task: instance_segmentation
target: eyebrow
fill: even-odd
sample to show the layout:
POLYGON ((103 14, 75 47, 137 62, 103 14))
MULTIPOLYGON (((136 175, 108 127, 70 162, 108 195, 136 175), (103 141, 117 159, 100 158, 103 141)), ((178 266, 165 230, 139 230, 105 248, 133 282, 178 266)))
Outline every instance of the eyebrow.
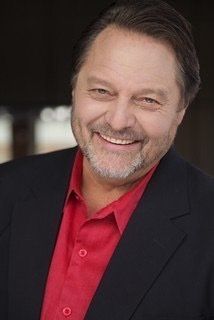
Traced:
POLYGON ((107 86, 111 86, 112 88, 112 85, 110 84, 111 83, 105 80, 94 76, 92 76, 88 78, 87 81, 89 84, 92 83, 97 83, 107 86))
MULTIPOLYGON (((136 95, 145 95, 154 94, 156 95, 166 102, 168 101, 168 95, 167 91, 161 88, 151 89, 153 88, 145 88, 138 90, 136 93, 136 95)), ((105 86, 112 87, 113 87, 111 83, 106 80, 100 78, 95 76, 92 76, 87 79, 88 84, 94 83, 98 83, 105 86)))

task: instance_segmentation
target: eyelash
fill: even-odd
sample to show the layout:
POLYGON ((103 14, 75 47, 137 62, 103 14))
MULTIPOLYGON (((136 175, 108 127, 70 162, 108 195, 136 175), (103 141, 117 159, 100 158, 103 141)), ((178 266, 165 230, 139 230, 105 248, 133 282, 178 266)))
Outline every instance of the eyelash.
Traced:
POLYGON ((160 103, 156 100, 152 98, 145 97, 144 100, 149 103, 155 103, 159 104, 160 103))
POLYGON ((152 98, 148 97, 144 97, 144 98, 138 100, 137 98, 136 101, 137 103, 141 103, 142 101, 142 103, 153 104, 161 105, 162 104, 158 101, 152 98))
POLYGON ((96 93, 103 95, 105 94, 109 94, 110 93, 106 90, 101 88, 96 88, 98 89, 92 89, 88 91, 96 93))
POLYGON ((144 110, 154 111, 159 110, 159 109, 162 104, 158 101, 152 98, 146 97, 143 98, 138 100, 136 98, 135 102, 136 106, 141 109, 144 110))

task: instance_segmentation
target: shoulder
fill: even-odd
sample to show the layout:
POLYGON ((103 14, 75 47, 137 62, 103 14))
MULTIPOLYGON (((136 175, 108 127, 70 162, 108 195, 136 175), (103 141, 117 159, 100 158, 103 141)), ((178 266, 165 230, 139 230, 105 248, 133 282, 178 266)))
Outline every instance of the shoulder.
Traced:
POLYGON ((175 199, 187 199, 184 201, 188 202, 191 209, 197 208, 201 211, 206 209, 204 208, 214 209, 214 178, 210 176, 197 167, 193 165, 184 159, 172 148, 161 161, 159 166, 161 179, 159 180, 164 188, 170 194, 172 194, 172 190, 175 190, 175 199))
POLYGON ((76 148, 74 148, 38 155, 30 156, 5 163, 0 165, 0 234, 9 223, 12 212, 16 202, 22 199, 30 188, 36 184, 39 188, 41 184, 48 183, 55 175, 67 175, 71 168, 73 159, 75 158, 76 148))
POLYGON ((193 165, 179 156, 181 165, 185 166, 186 175, 186 179, 183 180, 183 188, 186 189, 190 215, 189 220, 192 224, 192 226, 197 226, 197 232, 198 236, 202 233, 206 237, 210 237, 213 243, 214 221, 214 177, 207 174, 199 168, 193 165))
POLYGON ((198 168, 192 165, 187 163, 188 185, 188 187, 190 203, 192 210, 197 210, 195 211, 201 212, 207 216, 210 212, 210 218, 211 216, 213 221, 214 217, 214 178, 205 173, 198 168))
POLYGON ((173 149, 171 149, 165 157, 164 162, 164 167, 165 165, 167 171, 171 174, 173 174, 174 178, 178 178, 176 179, 182 178, 181 176, 185 175, 186 176, 186 180, 189 185, 189 189, 196 192, 200 192, 208 190, 213 191, 214 191, 214 177, 211 176, 206 173, 196 166, 192 164, 186 160, 173 149))
MULTIPOLYGON (((62 165, 68 161, 69 161, 74 157, 76 152, 76 147, 71 149, 66 149, 47 153, 43 154, 28 156, 7 162, 0 165, 0 183, 8 179, 12 181, 11 179, 19 179, 29 180, 33 176, 37 174, 42 174, 40 173, 50 171, 58 165, 62 165)), ((23 180, 18 181, 23 182, 23 180)))
POLYGON ((196 195, 200 198, 206 195, 210 195, 213 194, 213 198, 209 200, 212 200, 214 203, 214 177, 211 176, 206 173, 199 168, 195 166, 184 160, 185 166, 186 166, 187 174, 188 188, 191 196, 192 195, 196 195))
POLYGON ((71 170, 73 160, 74 160, 76 152, 76 148, 72 148, 48 153, 39 155, 28 156, 2 164, 0 166, 0 204, 3 204, 7 202, 13 202, 25 193, 24 191, 35 184, 48 183, 53 177, 57 175, 61 175, 65 174, 71 170))

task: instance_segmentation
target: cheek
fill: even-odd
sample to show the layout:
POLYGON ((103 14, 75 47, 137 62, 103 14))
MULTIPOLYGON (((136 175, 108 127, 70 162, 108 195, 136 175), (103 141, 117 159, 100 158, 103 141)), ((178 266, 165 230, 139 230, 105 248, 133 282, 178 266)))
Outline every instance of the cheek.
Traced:
POLYGON ((138 117, 138 122, 143 130, 144 130, 149 137, 155 137, 153 138, 159 137, 168 133, 172 126, 173 122, 171 118, 172 117, 167 117, 166 115, 162 115, 158 114, 158 115, 153 113, 153 114, 142 117, 138 117))
POLYGON ((79 97, 77 96, 74 100, 74 113, 75 117, 79 119, 82 122, 87 124, 96 120, 103 116, 105 114, 107 105, 106 107, 105 105, 99 102, 92 100, 88 97, 79 97))

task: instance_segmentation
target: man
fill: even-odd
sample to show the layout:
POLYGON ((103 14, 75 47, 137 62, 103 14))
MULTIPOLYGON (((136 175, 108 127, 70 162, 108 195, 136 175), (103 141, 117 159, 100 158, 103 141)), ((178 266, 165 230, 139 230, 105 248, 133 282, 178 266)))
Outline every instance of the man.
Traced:
POLYGON ((180 319, 214 319, 214 181, 179 157, 171 147, 178 127, 181 123, 187 107, 197 93, 200 83, 198 62, 189 25, 185 19, 166 3, 158 0, 141 0, 137 1, 121 1, 109 7, 89 28, 76 47, 72 83, 72 126, 79 148, 31 157, 2 165, 0 169, 1 182, 0 189, 0 307, 1 319, 37 320, 73 319, 101 320, 180 319))

